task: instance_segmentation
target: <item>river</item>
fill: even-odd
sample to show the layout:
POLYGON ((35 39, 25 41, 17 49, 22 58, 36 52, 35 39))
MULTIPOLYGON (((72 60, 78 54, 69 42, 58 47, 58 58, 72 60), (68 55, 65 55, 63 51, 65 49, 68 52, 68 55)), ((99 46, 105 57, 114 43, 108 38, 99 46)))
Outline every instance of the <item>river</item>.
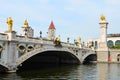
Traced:
POLYGON ((8 74, 0 74, 0 80, 120 80, 120 64, 116 64, 110 63, 112 64, 104 63, 96 63, 98 64, 94 64, 80 65, 74 65, 62 66, 58 66, 46 68, 45 66, 45 68, 30 70, 20 71, 16 73, 8 74))

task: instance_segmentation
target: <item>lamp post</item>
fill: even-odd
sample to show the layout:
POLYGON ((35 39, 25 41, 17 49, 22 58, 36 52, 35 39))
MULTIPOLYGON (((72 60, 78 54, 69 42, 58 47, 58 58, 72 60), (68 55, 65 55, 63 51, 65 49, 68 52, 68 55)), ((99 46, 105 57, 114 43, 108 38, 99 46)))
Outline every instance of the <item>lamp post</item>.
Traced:
POLYGON ((24 30, 24 33, 25 31, 24 35, 27 40, 28 35, 28 31, 26 27, 24 30))
POLYGON ((85 42, 83 40, 83 44, 82 47, 85 47, 85 42))
POLYGON ((74 44, 77 46, 77 42, 75 38, 74 40, 74 44))
POLYGON ((112 61, 109 48, 108 46, 108 62, 111 62, 112 61))
POLYGON ((40 31, 40 38, 42 38, 42 31, 40 31))
POLYGON ((75 41, 76 41, 74 38, 74 43, 75 45, 75 41))
POLYGON ((70 39, 68 36, 67 41, 69 44, 69 39, 70 39))

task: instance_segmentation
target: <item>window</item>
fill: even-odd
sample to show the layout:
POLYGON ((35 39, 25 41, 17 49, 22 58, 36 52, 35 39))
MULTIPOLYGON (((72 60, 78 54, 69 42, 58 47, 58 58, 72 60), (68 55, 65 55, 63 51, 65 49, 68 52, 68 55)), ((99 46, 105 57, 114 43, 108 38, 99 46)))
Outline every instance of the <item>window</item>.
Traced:
POLYGON ((120 54, 118 54, 117 57, 117 61, 120 61, 120 54))
POLYGON ((96 40, 95 42, 95 48, 99 47, 98 46, 98 44, 96 40))
POLYGON ((108 47, 114 46, 112 39, 111 41, 110 39, 107 43, 108 47))
POLYGON ((116 46, 120 45, 120 40, 118 40, 115 42, 115 46, 118 45, 116 46))

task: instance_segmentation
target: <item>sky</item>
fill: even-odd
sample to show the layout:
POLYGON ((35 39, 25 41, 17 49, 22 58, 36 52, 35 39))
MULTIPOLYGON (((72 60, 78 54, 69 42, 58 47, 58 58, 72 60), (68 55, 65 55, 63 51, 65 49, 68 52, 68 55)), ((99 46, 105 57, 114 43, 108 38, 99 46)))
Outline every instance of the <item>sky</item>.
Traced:
POLYGON ((25 19, 27 19, 29 26, 31 26, 34 30, 34 35, 35 37, 39 37, 40 36, 39 32, 42 31, 42 36, 45 37, 47 36, 48 29, 51 22, 52 20, 56 28, 56 36, 60 36, 62 42, 63 41, 67 41, 67 39, 69 36, 71 44, 73 41, 74 43, 74 39, 78 39, 78 37, 81 37, 82 41, 86 41, 89 38, 98 38, 100 34, 100 25, 99 27, 100 15, 103 14, 104 14, 108 23, 109 23, 108 28, 108 33, 120 33, 119 27, 120 25, 120 0, 0 0, 0 33, 1 33, 5 32, 8 28, 6 22, 6 20, 8 17, 12 17, 13 21, 13 30, 17 31, 18 36, 19 35, 22 33, 22 29, 21 28, 23 25, 25 19))

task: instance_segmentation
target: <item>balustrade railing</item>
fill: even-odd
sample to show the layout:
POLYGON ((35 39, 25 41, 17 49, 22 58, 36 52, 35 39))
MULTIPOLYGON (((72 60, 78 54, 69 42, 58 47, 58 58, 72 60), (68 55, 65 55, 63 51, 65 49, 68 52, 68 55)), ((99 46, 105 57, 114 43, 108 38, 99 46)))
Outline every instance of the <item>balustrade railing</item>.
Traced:
POLYGON ((7 34, 0 33, 0 40, 7 40, 8 38, 7 34))

